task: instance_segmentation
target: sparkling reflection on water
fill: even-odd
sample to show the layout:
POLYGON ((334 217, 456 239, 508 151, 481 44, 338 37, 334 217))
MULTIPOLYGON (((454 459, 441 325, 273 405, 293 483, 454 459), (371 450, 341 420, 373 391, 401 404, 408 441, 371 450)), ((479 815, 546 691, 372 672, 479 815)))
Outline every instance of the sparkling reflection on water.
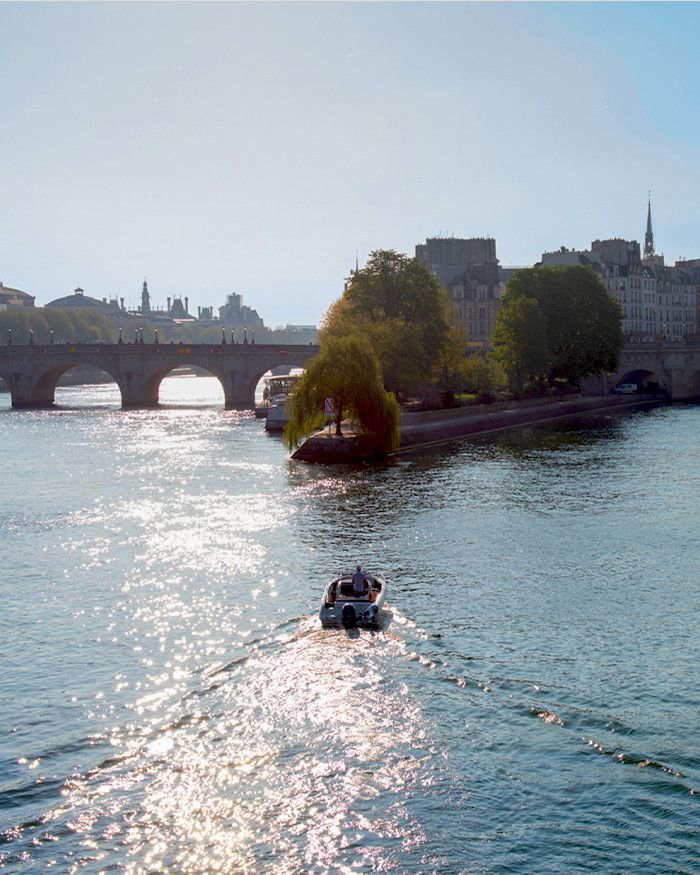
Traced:
POLYGON ((171 378, 162 387, 163 410, 122 412, 115 386, 61 388, 58 411, 0 411, 0 432, 11 466, 0 500, 0 545, 4 559, 0 697, 0 869, 18 871, 231 872, 697 872, 698 706, 698 408, 669 408, 581 427, 542 429, 450 446, 381 467, 315 468, 294 463, 251 415, 225 411, 219 385, 209 378, 171 378), (315 614, 323 583, 338 567, 358 560, 390 577, 390 609, 378 633, 322 631, 315 614))

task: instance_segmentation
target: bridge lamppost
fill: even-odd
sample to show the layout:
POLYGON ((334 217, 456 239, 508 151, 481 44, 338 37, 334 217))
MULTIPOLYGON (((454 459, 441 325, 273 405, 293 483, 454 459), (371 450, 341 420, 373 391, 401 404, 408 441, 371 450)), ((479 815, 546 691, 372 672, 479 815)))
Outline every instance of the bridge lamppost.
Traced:
POLYGON ((32 328, 30 328, 29 331, 29 344, 32 345, 34 344, 34 332, 32 328))
POLYGON ((230 341, 231 345, 234 345, 235 342, 234 337, 234 331, 235 330, 231 329, 230 336, 230 341))
POLYGON ((52 328, 50 331, 50 336, 49 340, 50 344, 53 344, 54 342, 54 331, 52 328))
POLYGON ((118 333, 118 344, 122 344, 123 342, 122 332, 122 328, 123 327, 119 326, 118 333))
POLYGON ((8 331, 8 345, 12 345, 12 328, 9 328, 8 331))
POLYGON ((254 334, 254 329, 252 329, 251 332, 251 343, 253 344, 255 343, 254 334))
POLYGON ((222 345, 226 345, 227 341, 226 342, 225 328, 222 328, 222 338, 221 343, 222 345))
POLYGON ((156 344, 156 346, 159 342, 158 335, 158 331, 157 326, 154 330, 154 344, 156 344))
POLYGON ((244 344, 248 344, 247 333, 247 327, 244 327, 244 337, 243 342, 244 344))

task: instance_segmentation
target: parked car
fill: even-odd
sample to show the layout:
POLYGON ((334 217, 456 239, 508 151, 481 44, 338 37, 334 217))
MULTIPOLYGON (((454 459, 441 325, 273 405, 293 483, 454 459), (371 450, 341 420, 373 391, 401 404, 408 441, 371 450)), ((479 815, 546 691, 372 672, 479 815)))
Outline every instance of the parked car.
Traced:
POLYGON ((612 389, 613 392, 620 394, 630 394, 638 392, 638 385, 635 383, 622 383, 612 389))

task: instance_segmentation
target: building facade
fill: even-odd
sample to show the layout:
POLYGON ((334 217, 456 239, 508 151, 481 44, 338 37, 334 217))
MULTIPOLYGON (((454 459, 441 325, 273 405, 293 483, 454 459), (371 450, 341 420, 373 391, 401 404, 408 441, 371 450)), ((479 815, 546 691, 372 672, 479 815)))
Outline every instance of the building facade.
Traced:
POLYGON ((590 267, 596 272, 612 296, 617 299, 623 310, 622 330, 629 342, 663 340, 680 342, 697 333, 698 319, 698 288, 700 284, 700 259, 676 262, 675 266, 666 266, 663 255, 656 255, 649 202, 644 243, 643 257, 638 241, 619 238, 592 241, 590 250, 572 250, 562 247, 558 251, 542 253, 541 265, 563 265, 578 264, 590 267))
POLYGON ((6 286, 0 281, 0 310, 15 309, 25 309, 34 308, 35 304, 35 297, 23 291, 6 286))
POLYGON ((416 245, 415 250, 416 257, 427 266, 449 293, 451 299, 453 324, 465 331, 468 344, 473 347, 483 347, 488 345, 500 302, 502 286, 500 265, 496 256, 496 241, 492 238, 427 238, 425 244, 416 245))
POLYGON ((264 328, 264 323, 257 311, 243 304, 243 299, 241 295, 236 293, 227 294, 226 302, 223 306, 219 308, 219 319, 226 327, 237 328, 260 329, 264 328))
POLYGON ((124 305, 124 298, 119 299, 113 298, 109 299, 105 298, 99 299, 86 295, 81 287, 77 287, 71 295, 65 296, 46 303, 46 308, 54 308, 75 310, 76 309, 88 309, 95 310, 109 316, 120 316, 126 313, 124 305))

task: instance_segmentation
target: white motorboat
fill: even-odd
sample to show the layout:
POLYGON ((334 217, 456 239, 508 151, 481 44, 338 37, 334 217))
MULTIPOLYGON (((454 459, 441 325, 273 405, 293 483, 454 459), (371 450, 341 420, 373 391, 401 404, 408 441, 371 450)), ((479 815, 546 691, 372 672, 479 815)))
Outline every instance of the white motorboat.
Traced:
POLYGON ((338 627, 353 628, 357 626, 370 627, 378 627, 386 596, 387 582, 381 575, 362 572, 364 580, 363 592, 356 594, 353 582, 353 572, 346 572, 330 581, 326 587, 320 606, 320 619, 324 627, 338 627))

